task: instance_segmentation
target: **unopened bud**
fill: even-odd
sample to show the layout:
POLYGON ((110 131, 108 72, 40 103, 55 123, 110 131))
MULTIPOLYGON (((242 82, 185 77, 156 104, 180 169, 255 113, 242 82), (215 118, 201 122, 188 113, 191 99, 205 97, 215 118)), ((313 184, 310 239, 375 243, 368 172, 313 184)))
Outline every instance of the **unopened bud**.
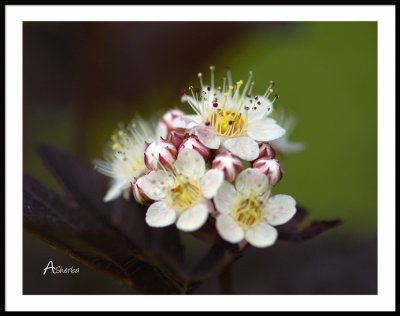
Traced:
POLYGON ((174 145, 177 149, 181 145, 186 136, 186 130, 182 128, 173 128, 175 129, 171 130, 167 138, 167 142, 168 141, 174 145))
POLYGON ((270 185, 275 186, 281 179, 283 175, 283 171, 280 164, 278 160, 274 159, 260 158, 255 161, 252 166, 258 169, 265 174, 268 178, 270 185))
POLYGON ((153 170, 164 168, 171 168, 177 157, 178 152, 175 146, 169 142, 161 139, 160 140, 154 141, 150 143, 146 143, 146 148, 144 154, 144 161, 148 169, 153 170))
POLYGON ((192 149, 196 151, 203 157, 206 162, 208 161, 210 157, 211 151, 209 148, 202 144, 196 136, 191 136, 185 140, 184 139, 179 148, 179 152, 180 151, 185 148, 187 148, 192 149))
POLYGON ((132 184, 131 182, 131 187, 132 193, 136 201, 140 204, 146 205, 150 203, 152 200, 143 192, 141 188, 141 184, 142 178, 137 178, 132 184))
POLYGON ((274 159, 276 155, 275 151, 272 146, 268 143, 260 143, 259 146, 259 154, 256 160, 262 158, 270 159, 274 159))
POLYGON ((236 156, 230 153, 230 152, 226 151, 222 152, 216 156, 212 163, 212 168, 214 169, 218 169, 222 171, 223 171, 225 180, 230 182, 234 181, 234 180, 239 173, 243 170, 243 166, 241 160, 236 156))
POLYGON ((164 114, 160 120, 157 126, 157 134, 164 139, 167 139, 169 135, 174 128, 173 123, 173 121, 177 118, 184 116, 185 114, 184 112, 178 109, 173 109, 164 114))

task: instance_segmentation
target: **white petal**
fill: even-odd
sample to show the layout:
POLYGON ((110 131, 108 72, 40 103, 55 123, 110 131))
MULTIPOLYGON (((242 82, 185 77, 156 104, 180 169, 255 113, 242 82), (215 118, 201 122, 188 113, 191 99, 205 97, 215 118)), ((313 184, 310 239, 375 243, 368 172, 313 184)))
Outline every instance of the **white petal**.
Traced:
POLYGON ((256 226, 247 230, 246 233, 246 239, 252 246, 261 248, 270 246, 275 243, 275 242, 277 238, 278 234, 277 230, 273 227, 265 223, 261 223, 256 226))
POLYGON ((203 126, 198 126, 200 127, 195 128, 193 132, 198 138, 201 143, 207 147, 211 149, 218 149, 220 145, 220 137, 211 129, 207 127, 203 126))
POLYGON ((226 181, 224 181, 217 192, 214 198, 215 207, 216 207, 219 212, 225 214, 229 214, 232 210, 236 202, 237 194, 236 190, 232 184, 226 181))
POLYGON ((271 141, 279 138, 283 136, 286 131, 282 127, 277 124, 273 123, 268 119, 263 120, 257 120, 249 124, 247 128, 247 134, 253 139, 257 141, 271 141))
POLYGON ((202 192, 203 196, 209 199, 213 197, 216 193, 220 187, 224 179, 224 173, 220 170, 215 169, 211 169, 206 172, 201 179, 200 185, 201 185, 202 192))
POLYGON ((275 119, 271 118, 267 117, 269 118, 265 118, 264 121, 269 124, 277 124, 277 121, 275 119))
POLYGON ((175 210, 168 206, 165 202, 161 201, 152 204, 148 209, 146 215, 146 222, 149 226, 156 227, 164 227, 170 225, 175 222, 176 218, 176 214, 175 210))
POLYGON ((202 117, 198 115, 186 115, 179 117, 175 118, 172 122, 173 127, 178 128, 184 128, 189 129, 194 127, 202 123, 202 117))
POLYGON ((153 171, 146 175, 141 178, 141 189, 150 199, 155 200, 161 200, 166 196, 166 192, 170 189, 174 181, 172 175, 162 170, 156 170, 158 171, 153 171))
POLYGON ((203 226, 207 219, 209 213, 209 209, 207 205, 202 203, 198 203, 198 204, 187 210, 182 213, 179 218, 176 224, 178 229, 189 232, 194 231, 198 229, 203 226))
POLYGON ((224 147, 232 153, 242 159, 249 161, 255 160, 258 156, 259 152, 259 148, 258 145, 252 138, 248 137, 239 137, 235 138, 231 138, 224 141, 224 147))
POLYGON ((237 177, 235 183, 236 190, 242 194, 247 195, 254 190, 260 191, 260 194, 268 190, 269 190, 269 184, 267 176, 259 170, 255 168, 248 168, 241 172, 237 177))
POLYGON ((146 167, 142 167, 133 172, 132 177, 131 175, 130 180, 134 180, 134 179, 139 177, 140 176, 146 171, 146 167))
POLYGON ((218 232, 222 239, 231 243, 237 243, 243 240, 244 236, 245 236, 244 231, 235 221, 230 215, 226 215, 222 214, 217 217, 216 222, 216 228, 218 232))
POLYGON ((186 128, 187 124, 188 123, 181 118, 183 117, 177 117, 179 118, 175 118, 172 122, 173 127, 176 128, 186 128))
POLYGON ((117 181, 113 181, 111 186, 108 190, 106 194, 103 199, 104 202, 108 202, 117 198, 121 195, 123 191, 129 184, 128 182, 124 180, 121 180, 117 181))
POLYGON ((288 155, 287 154, 299 152, 305 149, 305 144, 301 142, 289 142, 285 134, 284 136, 277 139, 271 142, 271 144, 276 151, 284 155, 288 155))
POLYGON ((166 139, 168 134, 168 130, 166 124, 164 122, 160 121, 157 126, 156 131, 156 136, 161 138, 166 139))
POLYGON ((205 162, 202 156, 196 151, 188 148, 183 148, 179 153, 176 161, 174 165, 178 172, 188 176, 193 179, 200 179, 204 175, 205 171, 205 162))
POLYGON ((201 124, 203 121, 202 117, 198 115, 193 115, 189 114, 184 116, 186 117, 186 118, 192 122, 199 124, 201 124))
POLYGON ((291 219, 295 215, 296 211, 296 202, 291 196, 287 195, 279 194, 269 198, 265 208, 266 214, 266 218, 269 224, 274 225, 280 225, 285 223, 291 219))
POLYGON ((251 111, 250 109, 248 112, 248 119, 251 123, 254 120, 259 120, 267 117, 273 110, 273 105, 270 100, 261 96, 258 96, 257 104, 258 102, 262 103, 260 105, 256 104, 256 109, 254 109, 254 104, 250 104, 251 111))

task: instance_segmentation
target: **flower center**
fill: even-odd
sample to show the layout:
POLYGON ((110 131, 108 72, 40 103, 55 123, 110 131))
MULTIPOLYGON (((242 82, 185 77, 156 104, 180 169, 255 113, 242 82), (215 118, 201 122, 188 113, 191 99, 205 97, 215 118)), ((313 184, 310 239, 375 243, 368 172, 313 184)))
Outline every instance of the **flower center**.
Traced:
POLYGON ((177 177, 174 185, 170 191, 169 203, 171 207, 179 211, 183 211, 187 209, 196 204, 199 200, 201 196, 201 190, 198 184, 191 182, 185 178, 177 177))
POLYGON ((226 110, 222 110, 220 109, 213 112, 210 117, 207 121, 210 125, 213 130, 219 135, 228 137, 239 136, 244 130, 245 120, 241 113, 236 111, 226 110))
POLYGON ((237 208, 233 212, 233 217, 239 225, 246 229, 254 226, 261 221, 262 217, 262 209, 260 201, 254 198, 247 198, 240 201, 237 208))

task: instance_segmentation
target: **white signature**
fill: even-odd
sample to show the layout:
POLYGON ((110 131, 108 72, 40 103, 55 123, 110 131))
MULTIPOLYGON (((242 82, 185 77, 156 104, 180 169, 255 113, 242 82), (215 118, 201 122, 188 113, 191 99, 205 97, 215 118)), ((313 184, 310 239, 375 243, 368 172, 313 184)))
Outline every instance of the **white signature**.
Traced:
POLYGON ((43 275, 45 275, 47 271, 48 270, 50 269, 53 274, 72 273, 72 274, 77 273, 79 273, 79 268, 74 268, 73 266, 68 268, 64 268, 61 266, 54 266, 53 261, 50 260, 47 265, 44 271, 43 275))

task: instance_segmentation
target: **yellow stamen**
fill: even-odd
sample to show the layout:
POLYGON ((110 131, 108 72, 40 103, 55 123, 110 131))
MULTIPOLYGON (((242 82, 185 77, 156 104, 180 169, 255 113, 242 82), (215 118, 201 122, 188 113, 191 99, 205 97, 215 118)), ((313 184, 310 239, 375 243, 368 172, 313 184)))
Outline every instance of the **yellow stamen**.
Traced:
POLYGON ((248 199, 241 200, 238 205, 234 210, 232 215, 235 220, 238 224, 244 228, 250 228, 254 226, 259 223, 262 219, 262 206, 258 199, 252 198, 246 198, 248 199))
POLYGON ((113 150, 116 150, 120 148, 120 144, 118 143, 114 143, 112 147, 113 150))
POLYGON ((179 211, 184 211, 196 204, 199 200, 201 196, 201 190, 198 184, 188 179, 181 176, 177 176, 175 183, 173 187, 170 192, 170 196, 169 197, 168 202, 170 206, 179 211))
POLYGON ((235 111, 225 110, 215 111, 210 115, 212 116, 205 121, 211 121, 211 126, 215 132, 222 136, 228 137, 237 136, 241 134, 244 131, 245 121, 244 117, 239 113, 235 111))

